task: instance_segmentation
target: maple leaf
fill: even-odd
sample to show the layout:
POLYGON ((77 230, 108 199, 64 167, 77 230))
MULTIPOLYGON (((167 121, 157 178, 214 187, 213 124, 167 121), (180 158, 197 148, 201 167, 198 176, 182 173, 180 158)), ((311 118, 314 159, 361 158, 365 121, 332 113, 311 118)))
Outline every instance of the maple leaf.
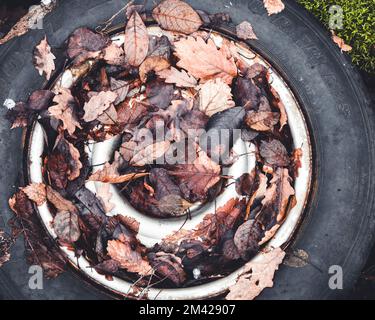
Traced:
POLYGON ((53 222, 53 227, 55 232, 59 239, 65 242, 69 243, 73 243, 77 241, 80 237, 81 233, 79 227, 79 221, 78 216, 75 212, 61 211, 55 215, 53 222))
POLYGON ((38 71, 41 76, 44 72, 47 80, 49 80, 51 76, 52 73, 55 69, 54 59, 56 59, 56 57, 51 53, 51 49, 47 41, 46 35, 36 47, 35 46, 34 53, 34 61, 35 67, 38 71))
POLYGON ((332 39, 336 45, 340 48, 341 52, 348 52, 352 50, 352 47, 349 45, 345 44, 344 40, 336 35, 334 31, 330 31, 332 32, 332 39))
POLYGON ((179 71, 179 70, 173 67, 169 68, 171 69, 167 69, 157 72, 157 74, 160 78, 164 79, 166 83, 170 83, 174 84, 178 87, 194 87, 198 84, 195 78, 187 73, 187 72, 183 70, 179 71))
POLYGON ((235 104, 232 99, 231 89, 222 79, 218 78, 216 79, 207 81, 207 82, 200 86, 200 93, 199 97, 200 97, 199 109, 203 112, 210 117, 214 114, 231 108, 235 106, 235 104))
POLYGON ((156 72, 157 73, 170 67, 170 65, 169 61, 162 57, 158 56, 151 56, 146 58, 140 66, 139 69, 139 75, 142 82, 146 82, 147 78, 147 75, 152 71, 156 72))
POLYGON ((181 32, 186 34, 190 34, 198 30, 202 26, 203 22, 198 14, 191 6, 184 2, 179 0, 165 0, 158 5, 158 6, 154 8, 152 14, 154 18, 163 29, 173 31, 181 32))
POLYGON ((252 25, 247 21, 243 21, 243 22, 236 26, 236 34, 238 38, 245 40, 256 40, 258 39, 255 33, 254 33, 252 25))
POLYGON ((197 200, 203 200, 206 198, 208 190, 220 181, 220 177, 221 167, 209 158, 205 152, 196 144, 196 159, 191 163, 177 165, 168 173, 177 179, 181 191, 186 199, 191 199, 193 202, 197 200))
POLYGON ((56 105, 49 107, 48 111, 50 115, 57 119, 62 121, 63 125, 63 130, 67 130, 68 134, 72 136, 77 128, 82 128, 75 115, 73 110, 74 102, 75 104, 74 98, 71 94, 70 90, 65 88, 59 87, 58 94, 54 97, 53 101, 56 105))
POLYGON ((237 77, 237 68, 233 58, 231 57, 228 58, 227 51, 222 48, 218 49, 215 44, 211 39, 208 39, 207 43, 200 37, 195 38, 193 37, 189 37, 175 42, 175 53, 180 60, 177 64, 177 66, 186 70, 193 76, 198 79, 203 83, 213 78, 222 78, 222 80, 228 84, 231 84, 233 77, 237 77))
POLYGON ((125 52, 126 60, 130 65, 135 66, 139 66, 143 62, 146 57, 148 52, 149 40, 148 32, 146 27, 138 13, 134 11, 127 24, 125 31, 125 37, 124 48, 125 52))
POLYGON ((273 287, 273 278, 275 273, 285 256, 285 252, 281 248, 276 248, 266 253, 262 253, 262 259, 248 262, 244 267, 243 272, 237 280, 236 284, 229 288, 229 294, 224 298, 227 300, 252 300, 256 297, 267 287, 273 287))
POLYGON ((42 183, 33 183, 21 189, 26 194, 28 198, 34 202, 39 206, 41 206, 46 200, 46 189, 44 184, 42 183))
POLYGON ((85 113, 83 118, 85 122, 89 122, 95 120, 101 115, 108 109, 109 109, 114 102, 117 98, 117 94, 115 92, 109 91, 101 91, 96 95, 92 96, 89 101, 85 103, 84 108, 85 113))
POLYGON ((108 243, 107 250, 110 257, 114 260, 120 263, 120 267, 127 270, 127 271, 137 273, 143 276, 152 274, 152 268, 148 262, 144 260, 141 254, 138 250, 133 250, 131 244, 128 242, 122 242, 119 240, 109 240, 108 243))
POLYGON ((284 3, 280 0, 263 0, 264 5, 267 11, 269 16, 275 14, 279 13, 285 9, 285 7, 284 3))
POLYGON ((287 166, 290 162, 290 160, 287 151, 285 147, 279 140, 273 139, 268 142, 264 141, 261 142, 260 149, 260 154, 264 159, 266 163, 270 165, 281 166, 287 166))

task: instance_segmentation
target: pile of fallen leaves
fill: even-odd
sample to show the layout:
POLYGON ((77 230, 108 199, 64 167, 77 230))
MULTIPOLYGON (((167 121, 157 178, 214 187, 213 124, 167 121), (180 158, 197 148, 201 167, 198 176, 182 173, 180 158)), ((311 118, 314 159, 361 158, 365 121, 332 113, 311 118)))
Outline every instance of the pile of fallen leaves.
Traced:
MULTIPOLYGON (((125 42, 120 46, 109 37, 86 28, 77 29, 68 37, 66 53, 71 62, 69 68, 81 73, 81 78, 69 89, 57 84, 50 90, 36 90, 26 102, 20 102, 7 113, 13 127, 27 127, 37 120, 45 129, 46 145, 43 155, 44 182, 23 187, 8 201, 16 216, 12 222, 13 236, 23 233, 29 262, 41 265, 51 278, 64 270, 64 258, 44 234, 33 207, 46 204, 54 215, 53 225, 59 244, 67 247, 78 256, 85 256, 96 271, 110 278, 114 276, 137 282, 137 286, 183 287, 225 276, 248 261, 247 271, 257 272, 257 278, 249 279, 248 275, 239 279, 238 287, 252 285, 251 298, 271 283, 274 274, 285 253, 278 248, 267 253, 268 267, 254 265, 249 261, 276 232, 295 203, 293 184, 300 165, 301 150, 293 148, 286 110, 278 94, 270 83, 270 74, 266 67, 257 63, 250 65, 242 57, 233 42, 224 39, 219 48, 212 39, 210 33, 199 29, 231 21, 227 14, 209 15, 202 11, 196 11, 181 0, 165 0, 154 8, 152 16, 166 34, 161 36, 150 35, 143 20, 148 16, 141 5, 126 6, 125 42), (136 238, 140 222, 126 215, 109 216, 113 206, 108 184, 116 184, 132 206, 146 215, 163 218, 185 215, 189 218, 189 208, 195 204, 214 201, 228 183, 235 183, 237 192, 226 204, 210 214, 193 230, 181 229, 151 248, 146 247, 136 238), (241 129, 241 139, 256 146, 256 168, 234 181, 222 171, 233 165, 240 155, 234 154, 231 149, 215 143, 204 149, 200 144, 201 139, 208 131, 241 129), (110 162, 105 163, 103 168, 94 172, 85 149, 93 144, 116 136, 121 135, 121 144, 110 162), (194 161, 186 161, 186 152, 179 159, 174 147, 182 145, 194 155, 194 161), (102 186, 95 195, 84 186, 87 181, 100 181, 102 186), (143 142, 145 130, 153 136, 150 143, 143 142), (168 155, 176 159, 175 165, 163 162, 168 155), (156 133, 161 129, 169 133, 161 137, 156 133), (192 128, 198 133, 191 137, 192 128)), ((55 68, 53 54, 45 37, 34 50, 34 65, 49 80, 55 68)), ((239 39, 257 39, 249 21, 236 26, 239 39)), ((240 294, 234 287, 230 295, 235 298, 240 294)), ((272 13, 271 1, 265 1, 272 13)))

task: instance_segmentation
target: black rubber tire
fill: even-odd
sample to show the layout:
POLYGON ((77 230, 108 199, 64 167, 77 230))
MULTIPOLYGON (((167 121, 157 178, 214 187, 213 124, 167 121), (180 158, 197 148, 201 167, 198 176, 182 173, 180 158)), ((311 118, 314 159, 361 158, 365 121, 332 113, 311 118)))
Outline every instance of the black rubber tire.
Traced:
MULTIPOLYGON (((345 298, 365 263, 373 243, 375 223, 374 200, 374 166, 375 162, 374 115, 369 98, 358 74, 348 60, 332 42, 328 33, 303 9, 293 1, 286 1, 286 9, 280 14, 268 17, 261 0, 241 1, 232 0, 232 6, 228 1, 208 0, 200 1, 188 1, 193 7, 211 12, 229 12, 235 25, 246 19, 252 23, 259 40, 250 44, 263 53, 285 75, 303 106, 313 134, 315 157, 315 179, 314 188, 302 227, 288 250, 302 249, 308 253, 308 264, 303 267, 295 268, 282 265, 276 275, 273 288, 264 290, 260 299, 312 299, 345 298), (339 265, 343 267, 344 290, 330 290, 328 285, 329 275, 328 270, 331 265, 339 265)), ((43 85, 43 80, 32 66, 32 49, 46 34, 54 52, 58 52, 63 42, 74 29, 81 26, 94 27, 106 20, 123 7, 127 1, 79 0, 65 0, 60 2, 57 8, 43 20, 43 30, 33 30, 23 36, 12 40, 0 47, 0 103, 9 97, 16 101, 26 99, 29 93, 43 85)), ((0 297, 11 299, 106 299, 106 295, 95 290, 68 272, 54 280, 45 281, 43 290, 29 290, 28 285, 29 273, 24 257, 22 239, 18 241, 12 252, 13 259, 0 270, 0 297)), ((9 124, 1 117, 0 122, 0 160, 4 170, 1 174, 0 192, 1 200, 1 216, 5 222, 11 215, 6 201, 16 189, 17 179, 21 171, 21 135, 19 131, 9 131, 9 124)), ((3 107, 1 116, 6 113, 3 107)))

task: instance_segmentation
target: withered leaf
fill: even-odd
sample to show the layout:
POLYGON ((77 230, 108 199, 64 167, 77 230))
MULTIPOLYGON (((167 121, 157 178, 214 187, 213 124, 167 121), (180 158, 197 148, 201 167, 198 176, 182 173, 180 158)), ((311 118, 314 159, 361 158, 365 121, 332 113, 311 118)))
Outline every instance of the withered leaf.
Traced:
POLYGON ((335 44, 341 49, 341 52, 348 52, 352 50, 352 48, 351 46, 346 44, 343 39, 339 37, 332 31, 332 39, 335 44))
POLYGON ((218 78, 216 79, 207 81, 207 82, 200 86, 200 98, 199 109, 203 112, 210 117, 216 113, 229 109, 235 106, 235 104, 232 99, 231 89, 222 79, 218 78))
POLYGON ((154 160, 155 160, 163 156, 168 150, 170 146, 170 142, 166 140, 157 142, 154 143, 149 145, 144 148, 138 149, 137 151, 130 160, 130 164, 134 166, 144 166, 148 164, 152 164, 154 160))
POLYGON ((164 35, 160 37, 154 36, 151 37, 149 43, 149 49, 148 56, 159 56, 169 60, 171 51, 171 44, 167 36, 164 35))
POLYGON ((240 255, 243 260, 247 261, 253 257, 259 250, 259 246, 258 244, 262 238, 262 230, 260 225, 252 220, 246 220, 243 224, 239 226, 235 233, 234 239, 234 243, 240 255))
POLYGON ((99 94, 92 96, 90 100, 89 101, 85 103, 84 108, 85 113, 84 118, 83 116, 84 121, 89 122, 95 120, 101 115, 108 109, 110 108, 117 98, 117 94, 115 92, 109 91, 100 91, 99 94))
POLYGON ((139 75, 142 82, 146 82, 147 78, 147 75, 152 71, 156 73, 157 73, 170 67, 170 65, 169 61, 162 57, 158 56, 150 56, 152 57, 147 57, 140 66, 139 69, 139 75))
POLYGON ((252 25, 247 21, 243 21, 243 22, 236 26, 236 34, 238 38, 245 40, 254 40, 258 39, 255 33, 254 33, 252 25))
POLYGON ((118 105, 119 104, 125 100, 129 91, 129 85, 127 81, 122 80, 118 80, 114 78, 111 78, 110 81, 110 85, 111 91, 116 93, 117 95, 117 97, 115 101, 114 100, 114 105, 118 105))
POLYGON ((116 44, 116 43, 113 42, 103 50, 103 58, 108 64, 113 65, 123 65, 125 62, 125 53, 123 49, 116 44))
POLYGON ((54 98, 53 102, 57 104, 47 108, 50 115, 57 119, 62 121, 63 125, 63 130, 67 130, 68 134, 72 136, 77 128, 82 128, 75 115, 74 110, 74 105, 75 101, 69 89, 67 89, 60 87, 58 93, 54 98))
POLYGON ((258 131, 272 131, 274 126, 278 123, 280 117, 278 113, 266 111, 254 111, 250 110, 246 115, 245 121, 248 126, 252 129, 258 131))
POLYGON ((255 109, 258 105, 260 101, 260 89, 254 84, 252 80, 240 77, 238 77, 234 83, 233 92, 234 97, 236 104, 243 107, 247 110, 255 109))
POLYGON ((126 60, 130 65, 135 66, 139 66, 147 56, 149 43, 148 31, 144 23, 138 13, 134 11, 127 24, 125 31, 125 37, 124 48, 125 52, 126 60))
POLYGON ((73 243, 79 239, 81 234, 79 226, 78 216, 75 212, 61 211, 55 215, 53 222, 53 227, 55 232, 59 239, 65 242, 69 243, 73 243))
POLYGON ((80 160, 81 155, 79 151, 73 144, 68 141, 60 134, 57 138, 56 141, 56 149, 64 156, 65 160, 69 167, 68 171, 66 173, 67 177, 69 181, 72 181, 76 179, 80 176, 80 169, 81 171, 83 165, 82 164, 80 160))
POLYGON ((100 184, 97 188, 97 197, 101 200, 106 213, 108 213, 116 206, 111 202, 110 201, 112 197, 112 193, 110 191, 110 184, 106 183, 102 183, 104 184, 100 184))
POLYGON ((184 283, 187 277, 183 267, 181 259, 177 256, 173 254, 161 252, 156 253, 152 253, 148 256, 151 265, 154 269, 157 274, 172 281, 176 285, 178 286, 184 283))
POLYGON ((272 96, 272 103, 275 107, 279 109, 280 113, 280 127, 279 131, 281 131, 286 124, 287 124, 288 118, 285 106, 276 90, 270 85, 269 84, 269 89, 272 96))
POLYGON ((134 180, 148 175, 148 173, 130 173, 122 175, 119 175, 117 168, 115 171, 113 164, 106 163, 103 169, 96 171, 94 174, 90 176, 89 180, 92 181, 100 181, 104 183, 111 183, 118 184, 134 180))
POLYGON ((56 57, 52 54, 51 49, 47 41, 46 35, 36 47, 35 46, 34 53, 34 61, 35 67, 39 72, 39 73, 42 77, 43 73, 45 73, 46 79, 49 80, 51 76, 52 73, 55 69, 54 59, 56 59, 56 57))
POLYGON ((163 109, 167 108, 170 104, 173 98, 174 92, 174 85, 165 83, 159 79, 155 79, 147 84, 146 89, 146 94, 147 98, 145 102, 152 106, 157 107, 163 109))
POLYGON ((127 271, 137 273, 144 276, 152 274, 152 268, 148 262, 148 261, 143 258, 141 254, 138 250, 133 250, 131 244, 128 242, 122 242, 119 240, 109 240, 108 243, 107 250, 110 257, 114 260, 120 263, 120 267, 127 270, 127 271))
POLYGON ((267 11, 269 16, 275 14, 279 13, 284 10, 285 6, 282 0, 263 0, 264 5, 267 11))
POLYGON ((181 191, 184 196, 184 198, 193 202, 199 200, 204 200, 207 196, 208 190, 220 181, 220 177, 221 167, 209 158, 205 152, 196 144, 196 159, 191 163, 183 164, 179 164, 174 167, 172 171, 169 171, 169 174, 174 176, 177 180, 181 191))
POLYGON ((266 141, 262 141, 260 147, 260 154, 267 164, 272 165, 283 167, 288 166, 289 162, 290 164, 290 159, 288 155, 287 151, 285 147, 279 140, 273 139, 268 142, 266 141))
POLYGON ((39 206, 41 206, 46 200, 46 189, 44 184, 42 183, 32 183, 27 186, 22 188, 22 191, 26 194, 28 198, 34 202, 39 206))
POLYGON ((175 42, 175 53, 180 60, 177 64, 177 66, 186 70, 193 76, 198 79, 203 83, 213 78, 221 78, 226 84, 231 84, 232 80, 237 74, 237 68, 233 58, 227 56, 227 50, 223 49, 223 47, 219 50, 211 39, 206 42, 200 37, 195 38, 189 37, 175 42))
POLYGON ((72 59, 76 58, 80 55, 84 55, 88 53, 93 53, 98 52, 105 48, 109 41, 108 37, 102 35, 94 32, 87 28, 83 27, 75 30, 70 36, 68 40, 68 46, 67 51, 68 57, 72 59))
POLYGON ((46 190, 47 200, 59 211, 64 211, 77 213, 78 211, 77 207, 69 200, 65 199, 60 193, 56 191, 51 187, 47 185, 46 190))
POLYGON ((58 189, 63 189, 67 186, 68 178, 69 165, 66 158, 65 157, 62 153, 56 151, 50 155, 47 160, 47 168, 51 182, 52 186, 56 187, 58 189))
POLYGON ((154 18, 163 29, 173 31, 181 32, 186 34, 190 34, 196 31, 200 28, 203 23, 196 11, 192 7, 186 3, 182 1, 178 0, 165 0, 158 5, 158 6, 154 8, 152 14, 154 18))
POLYGON ((225 298, 227 300, 252 300, 256 297, 267 287, 273 287, 273 278, 275 273, 285 256, 285 252, 281 248, 276 248, 266 253, 262 253, 262 256, 260 260, 251 261, 246 264, 243 274, 238 278, 236 284, 229 288, 230 292, 225 298))
POLYGON ((197 82, 195 78, 187 73, 187 72, 183 70, 179 71, 179 70, 173 67, 169 68, 171 69, 167 69, 157 72, 157 74, 160 78, 164 79, 166 83, 172 83, 176 85, 178 87, 185 87, 187 88, 192 87, 192 88, 196 86, 197 82))
POLYGON ((32 93, 28 99, 27 104, 27 108, 28 108, 35 111, 39 111, 46 110, 49 106, 51 102, 54 97, 54 93, 52 91, 48 90, 37 90, 32 93))

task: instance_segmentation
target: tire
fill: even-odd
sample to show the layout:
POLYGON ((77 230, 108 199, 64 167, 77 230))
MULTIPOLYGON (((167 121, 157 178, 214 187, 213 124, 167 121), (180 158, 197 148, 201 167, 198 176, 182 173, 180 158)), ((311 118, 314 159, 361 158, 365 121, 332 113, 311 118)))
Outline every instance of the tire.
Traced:
MULTIPOLYGON (((302 8, 293 1, 284 1, 287 7, 282 13, 268 17, 261 0, 241 1, 232 0, 233 6, 227 6, 227 1, 209 0, 188 2, 195 8, 211 12, 229 12, 235 25, 246 19, 251 22, 260 41, 252 41, 251 45, 270 61, 285 77, 303 106, 311 130, 315 157, 315 182, 304 220, 296 238, 288 248, 289 253, 300 248, 308 253, 308 264, 298 268, 282 265, 276 274, 273 288, 265 289, 259 299, 330 299, 345 298, 352 287, 366 261, 374 240, 375 217, 374 204, 374 166, 375 162, 374 115, 370 101, 359 75, 349 61, 332 42, 328 33, 302 8), (343 290, 330 290, 328 284, 330 275, 328 271, 331 265, 340 265, 343 270, 343 290)), ((31 92, 43 85, 43 80, 32 65, 32 52, 34 47, 46 34, 54 53, 59 57, 63 42, 74 29, 81 26, 94 27, 106 20, 123 7, 127 1, 79 0, 65 0, 59 2, 58 7, 44 18, 42 30, 33 30, 25 35, 12 40, 0 47, 0 101, 10 98, 16 101, 26 99, 31 92)), ((4 299, 107 299, 107 295, 94 289, 85 282, 80 280, 71 272, 67 272, 56 279, 44 281, 44 290, 29 290, 28 285, 28 267, 25 262, 23 244, 20 238, 12 250, 12 260, 0 269, 0 296, 4 299)), ((21 135, 19 131, 9 131, 9 125, 3 116, 5 112, 4 107, 1 112, 0 127, 1 132, 0 157, 4 170, 1 174, 0 193, 2 198, 0 213, 5 223, 11 215, 6 200, 15 192, 22 166, 21 135)), ((61 65, 64 59, 57 59, 61 65)))

